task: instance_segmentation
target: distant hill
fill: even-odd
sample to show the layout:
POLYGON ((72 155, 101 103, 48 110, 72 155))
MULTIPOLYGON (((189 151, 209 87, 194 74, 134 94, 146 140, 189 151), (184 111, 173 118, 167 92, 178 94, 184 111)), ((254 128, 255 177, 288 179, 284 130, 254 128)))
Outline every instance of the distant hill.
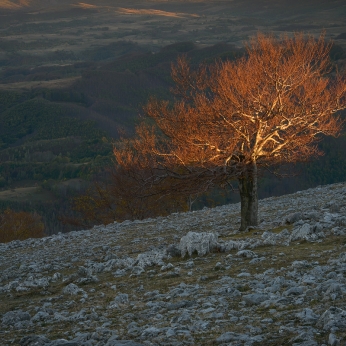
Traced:
POLYGON ((55 7, 65 5, 72 5, 79 2, 75 1, 67 0, 58 0, 60 1, 54 0, 0 0, 0 8, 8 9, 12 9, 16 10, 26 8, 31 9, 39 7, 41 8, 44 7, 44 8, 55 7))
POLYGON ((30 0, 20 0, 16 1, 6 0, 0 0, 0 8, 9 9, 18 9, 24 7, 26 7, 30 5, 30 0))

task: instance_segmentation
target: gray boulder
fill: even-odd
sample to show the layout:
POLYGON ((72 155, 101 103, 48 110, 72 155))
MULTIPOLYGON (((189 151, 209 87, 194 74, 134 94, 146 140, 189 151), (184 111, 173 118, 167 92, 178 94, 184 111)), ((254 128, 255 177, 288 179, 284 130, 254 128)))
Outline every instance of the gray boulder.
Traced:
POLYGON ((108 340, 108 342, 104 345, 107 346, 144 346, 144 345, 134 341, 130 340, 108 340))
POLYGON ((216 343, 218 344, 222 344, 232 342, 243 342, 247 344, 251 344, 256 342, 260 342, 263 340, 262 336, 258 335, 253 337, 246 334, 243 334, 231 332, 226 332, 216 339, 216 343))
POLYGON ((266 259, 263 255, 262 257, 256 257, 252 259, 249 263, 250 264, 256 264, 265 260, 266 259))
POLYGON ((19 341, 19 345, 22 346, 46 346, 50 341, 49 339, 44 336, 40 335, 30 335, 24 337, 19 341))
POLYGON ((276 245, 280 243, 281 244, 285 245, 289 245, 290 233, 286 228, 279 233, 277 234, 272 232, 266 231, 262 234, 263 244, 264 245, 276 245))
POLYGON ((143 268, 139 266, 134 266, 132 269, 131 275, 138 276, 142 274, 144 272, 145 272, 143 268))
POLYGON ((300 295, 304 293, 304 287, 302 286, 298 286, 296 287, 292 287, 285 291, 283 293, 284 296, 289 296, 293 295, 296 296, 300 295))
POLYGON ((187 252, 191 257, 196 251, 199 256, 203 256, 218 248, 220 246, 218 242, 218 236, 214 233, 208 233, 204 232, 200 233, 192 232, 188 232, 188 234, 182 237, 180 241, 180 245, 179 245, 182 257, 186 257, 185 256, 187 252))
POLYGON ((302 332, 298 335, 294 337, 289 341, 291 346, 316 346, 319 344, 314 340, 314 336, 312 332, 310 331, 306 331, 308 332, 302 332))
POLYGON ((144 329, 141 335, 141 337, 146 338, 144 339, 155 337, 160 333, 160 329, 155 327, 149 327, 145 329, 144 329))
POLYGON ((293 269, 294 268, 299 269, 308 268, 309 266, 309 262, 306 260, 297 260, 293 261, 291 265, 293 269))
POLYGON ((18 310, 14 311, 10 311, 4 314, 2 318, 2 323, 3 325, 8 326, 14 325, 19 322, 28 321, 32 318, 31 317, 29 313, 21 310, 18 310))
POLYGON ((327 290, 326 290, 325 294, 325 298, 329 297, 327 296, 334 297, 332 296, 336 297, 344 295, 343 294, 341 287, 339 283, 331 283, 327 290))
POLYGON ((239 256, 247 258, 253 258, 258 257, 257 254, 250 250, 241 250, 239 251, 238 251, 236 255, 239 256))
POLYGON ((164 265, 163 259, 167 258, 165 252, 161 251, 153 251, 155 250, 140 254, 139 254, 136 259, 133 265, 144 268, 157 265, 161 266, 164 265))
POLYGON ((77 272, 79 276, 84 277, 90 277, 92 274, 92 269, 90 268, 86 268, 83 266, 79 266, 78 270, 77 272))
POLYGON ((245 241, 241 240, 237 241, 232 240, 225 242, 222 246, 224 251, 222 252, 227 252, 233 250, 239 250, 244 249, 244 248, 249 246, 249 243, 245 241))
POLYGON ((219 344, 226 343, 234 341, 241 341, 245 342, 248 341, 249 337, 247 334, 242 334, 231 332, 227 332, 223 334, 218 338, 217 337, 216 342, 219 344))
POLYGON ((62 291, 63 294, 76 295, 80 293, 83 293, 81 294, 86 295, 85 291, 77 286, 76 284, 71 283, 67 285, 62 291))
POLYGON ((314 313, 312 309, 308 308, 304 308, 302 312, 296 314, 296 317, 300 319, 300 320, 306 324, 310 324, 316 322, 319 316, 314 313))
POLYGON ((69 341, 65 339, 57 339, 47 344, 46 346, 80 346, 80 344, 74 341, 69 341))
POLYGON ((323 313, 319 319, 317 323, 317 326, 324 329, 325 330, 329 330, 336 327, 339 328, 346 328, 346 311, 336 307, 331 307, 323 313))
POLYGON ((342 253, 339 255, 339 261, 342 262, 346 262, 346 252, 342 253))
POLYGON ((119 308, 123 307, 129 304, 129 301, 128 294, 122 293, 120 294, 118 294, 113 301, 109 304, 108 308, 110 309, 119 308))
POLYGON ((126 293, 122 294, 118 294, 115 298, 114 301, 118 303, 119 304, 125 305, 129 303, 128 294, 124 294, 126 293))
POLYGON ((323 238, 326 236, 325 235, 321 230, 320 224, 313 226, 307 223, 304 223, 303 225, 299 227, 294 229, 292 232, 289 240, 291 241, 304 240, 311 241, 315 241, 318 239, 323 238))
POLYGON ((33 322, 45 321, 46 320, 50 318, 50 316, 47 312, 43 311, 38 311, 40 312, 37 312, 31 320, 33 322))
POLYGON ((328 344, 332 346, 336 346, 340 345, 340 340, 336 338, 335 334, 331 333, 330 332, 328 340, 328 344))
POLYGON ((265 294, 261 294, 256 293, 252 294, 245 295, 241 298, 246 302, 247 305, 258 305, 263 302, 269 299, 269 295, 265 294))
POLYGON ((293 224, 293 223, 298 221, 302 219, 303 217, 302 213, 300 212, 294 212, 296 213, 292 213, 288 215, 284 218, 284 224, 293 224))

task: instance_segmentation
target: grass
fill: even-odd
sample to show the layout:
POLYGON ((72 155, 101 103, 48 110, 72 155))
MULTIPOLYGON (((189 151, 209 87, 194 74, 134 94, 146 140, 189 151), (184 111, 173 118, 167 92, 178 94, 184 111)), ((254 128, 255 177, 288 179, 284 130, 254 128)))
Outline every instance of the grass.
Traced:
POLYGON ((46 89, 61 89, 69 87, 82 77, 69 77, 67 78, 62 78, 46 81, 30 81, 10 83, 2 84, 0 82, 0 90, 6 90, 4 91, 15 90, 24 90, 41 89, 45 88, 46 89))
POLYGON ((292 223, 291 225, 284 225, 276 227, 270 230, 270 232, 275 233, 277 234, 281 232, 285 229, 290 230, 288 231, 292 231, 293 227, 292 223))
POLYGON ((30 200, 33 202, 48 201, 54 200, 55 199, 54 195, 50 192, 46 190, 41 189, 40 187, 35 186, 33 187, 25 187, 12 189, 10 190, 0 191, 0 200, 9 201, 24 202, 30 200))

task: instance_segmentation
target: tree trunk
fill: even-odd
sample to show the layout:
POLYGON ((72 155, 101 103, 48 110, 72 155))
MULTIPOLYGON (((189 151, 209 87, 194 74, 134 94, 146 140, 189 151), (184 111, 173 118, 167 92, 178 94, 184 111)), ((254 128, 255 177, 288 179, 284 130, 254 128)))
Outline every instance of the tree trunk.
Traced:
POLYGON ((244 231, 250 226, 258 226, 258 204, 257 181, 257 167, 256 162, 252 162, 251 164, 246 167, 245 171, 239 180, 239 188, 241 200, 241 222, 240 231, 244 231))

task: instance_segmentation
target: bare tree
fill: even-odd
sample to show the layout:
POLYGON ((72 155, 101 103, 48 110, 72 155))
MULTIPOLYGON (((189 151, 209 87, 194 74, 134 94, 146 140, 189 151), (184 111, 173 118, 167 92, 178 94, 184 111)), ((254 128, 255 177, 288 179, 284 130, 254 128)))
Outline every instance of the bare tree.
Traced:
POLYGON ((323 34, 318 40, 297 33, 293 38, 287 36, 277 39, 270 35, 259 34, 247 44, 245 56, 235 61, 217 62, 208 66, 203 64, 196 70, 191 69, 186 59, 182 57, 172 67, 172 77, 176 85, 172 91, 175 95, 175 102, 163 101, 152 98, 144 108, 144 114, 155 122, 154 126, 143 124, 137 128, 137 136, 133 139, 124 140, 113 150, 119 167, 142 169, 150 168, 152 174, 142 179, 143 186, 150 188, 168 178, 176 181, 170 190, 192 195, 218 185, 226 185, 232 180, 238 180, 241 199, 241 230, 258 224, 257 176, 259 170, 274 165, 303 161, 322 154, 316 146, 322 135, 337 136, 341 130, 343 121, 335 114, 346 107, 346 85, 345 78, 333 70, 329 57, 331 43, 326 43, 323 34))

